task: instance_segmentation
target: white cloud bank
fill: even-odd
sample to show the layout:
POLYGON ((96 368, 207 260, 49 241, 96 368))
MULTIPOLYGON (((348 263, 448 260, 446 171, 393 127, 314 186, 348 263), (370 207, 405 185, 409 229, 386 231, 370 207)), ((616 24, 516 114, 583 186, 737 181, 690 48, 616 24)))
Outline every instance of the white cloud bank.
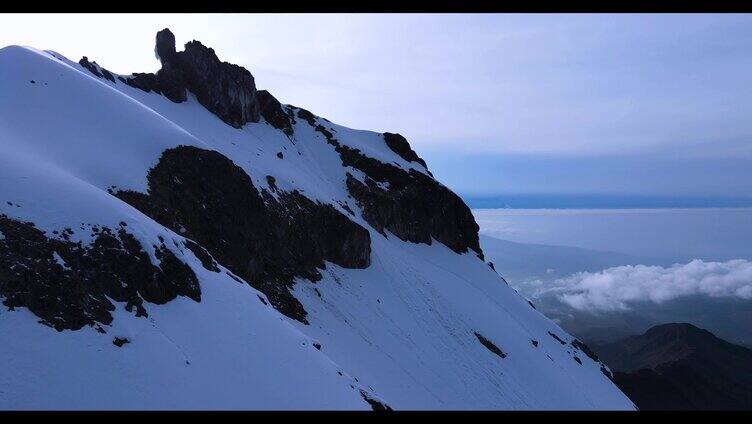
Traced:
POLYGON ((631 303, 642 302, 660 303, 681 297, 693 295, 705 295, 711 297, 730 297, 748 300, 752 299, 752 262, 741 259, 732 260, 725 262, 706 262, 696 259, 686 264, 675 264, 669 267, 637 265, 621 266, 605 269, 596 273, 582 272, 547 283, 537 281, 526 283, 530 287, 538 287, 536 295, 554 294, 561 301, 578 310, 599 311, 611 311, 628 310, 631 303))

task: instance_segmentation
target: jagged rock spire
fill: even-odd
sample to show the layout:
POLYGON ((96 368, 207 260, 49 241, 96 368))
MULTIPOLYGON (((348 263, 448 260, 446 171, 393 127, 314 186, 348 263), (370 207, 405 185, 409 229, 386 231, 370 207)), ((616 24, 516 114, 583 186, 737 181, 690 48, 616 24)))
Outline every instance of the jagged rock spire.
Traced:
POLYGON ((173 61, 176 55, 175 36, 167 27, 156 34, 155 56, 159 59, 163 66, 173 61))
POLYGON ((162 64, 162 68, 155 74, 135 73, 129 78, 118 77, 122 82, 145 91, 154 91, 163 95, 174 102, 179 103, 187 100, 187 90, 194 94, 199 103, 226 123, 236 128, 240 128, 246 123, 259 121, 261 116, 259 102, 254 78, 248 70, 240 66, 220 61, 212 49, 195 40, 186 44, 184 50, 180 52, 176 51, 174 34, 167 28, 157 32, 154 53, 162 64))

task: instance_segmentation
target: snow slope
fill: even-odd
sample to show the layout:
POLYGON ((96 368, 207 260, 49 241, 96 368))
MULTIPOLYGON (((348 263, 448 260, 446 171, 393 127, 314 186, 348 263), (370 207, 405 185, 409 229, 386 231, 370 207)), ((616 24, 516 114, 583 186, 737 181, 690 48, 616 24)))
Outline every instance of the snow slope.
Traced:
MULTIPOLYGON (((416 244, 379 234, 357 213, 351 219, 371 232, 371 265, 365 269, 345 269, 329 263, 320 282, 299 279, 293 291, 308 312, 309 326, 285 317, 263 301, 265 295, 225 274, 206 271, 192 252, 167 246, 197 274, 202 292, 200 303, 182 296, 163 305, 148 304, 149 318, 136 317, 119 304, 105 336, 89 327, 59 332, 37 323, 37 318, 26 309, 0 310, 0 407, 0 409, 79 409, 84 408, 171 409, 370 409, 361 392, 396 409, 633 409, 633 405, 602 372, 600 365, 571 344, 573 338, 529 305, 484 262, 471 253, 459 255, 440 243, 416 244), (503 359, 482 345, 474 333, 481 334, 505 352, 503 359), (131 341, 119 348, 112 343, 113 336, 131 341)), ((158 264, 153 247, 159 238, 181 242, 183 238, 110 194, 107 189, 146 191, 146 176, 165 149, 185 145, 218 151, 240 166, 260 189, 268 187, 266 175, 273 175, 280 190, 297 190, 310 199, 328 203, 344 213, 346 207, 359 211, 345 184, 347 171, 359 178, 359 170, 344 167, 333 147, 305 121, 298 118, 291 138, 262 120, 233 129, 199 104, 191 94, 185 103, 173 103, 161 95, 102 79, 56 53, 12 46, 0 50, 0 215, 31 222, 48 234, 68 227, 75 230, 71 240, 91 243, 91 225, 115 227, 122 221, 158 264)), ((336 134, 338 141, 382 162, 426 173, 422 165, 406 161, 387 147, 380 133, 348 129, 318 118, 317 122, 336 134)))

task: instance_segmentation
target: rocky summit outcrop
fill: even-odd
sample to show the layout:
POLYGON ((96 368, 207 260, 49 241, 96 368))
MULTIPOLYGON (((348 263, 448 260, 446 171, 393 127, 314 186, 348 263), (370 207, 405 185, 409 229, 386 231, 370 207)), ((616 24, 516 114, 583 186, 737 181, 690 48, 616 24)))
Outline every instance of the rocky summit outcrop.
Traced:
POLYGON ((273 306, 289 317, 305 322, 306 313, 301 304, 290 292, 296 277, 317 281, 322 278, 319 269, 325 269, 325 260, 346 268, 366 268, 370 263, 370 236, 367 230, 354 222, 330 205, 314 202, 296 191, 284 192, 276 189, 271 178, 270 185, 274 193, 256 190, 250 177, 239 167, 221 153, 192 147, 182 146, 164 152, 158 163, 148 174, 148 194, 121 190, 116 195, 166 227, 193 240, 205 248, 217 261, 267 295, 273 306))
MULTIPOLYGON (((221 154, 187 147, 167 150, 149 174, 149 194, 123 191, 115 194, 159 222, 193 240, 220 263, 266 294, 276 308, 291 317, 305 322, 306 312, 289 291, 296 276, 316 281, 325 261, 352 268, 365 268, 370 260, 370 237, 368 232, 331 206, 313 202, 297 192, 277 192, 272 177, 269 185, 275 193, 256 190, 250 179, 242 170, 221 154)), ((385 237, 388 232, 405 241, 430 244, 436 239, 458 253, 473 251, 482 259, 477 226, 470 210, 458 196, 434 179, 426 165, 401 134, 383 133, 384 146, 406 161, 422 167, 425 172, 377 160, 339 141, 331 124, 306 110, 282 104, 266 90, 256 90, 253 77, 246 69, 219 60, 213 50, 196 41, 187 42, 183 51, 176 51, 174 34, 168 29, 157 32, 154 52, 163 67, 155 74, 136 73, 129 77, 117 77, 122 82, 146 91, 156 91, 174 102, 184 102, 191 91, 199 102, 229 125, 238 128, 249 122, 265 121, 285 134, 294 143, 296 118, 301 119, 322 135, 340 156, 343 166, 352 169, 346 175, 346 189, 359 205, 365 221, 385 237)), ((107 71, 84 58, 81 65, 100 78, 107 78, 107 71)), ((340 202, 348 212, 354 213, 349 206, 340 202)))
MULTIPOLYGON (((178 259, 163 240, 153 248, 159 264, 154 264, 140 242, 128 232, 123 222, 116 231, 106 227, 92 226, 93 243, 86 245, 70 241, 73 230, 69 228, 48 236, 32 224, 0 215, 0 289, 0 297, 4 298, 3 304, 8 308, 25 307, 40 318, 40 322, 61 331, 65 329, 77 330, 86 325, 110 324, 113 319, 111 313, 115 308, 111 301, 126 302, 126 310, 133 312, 138 316, 148 316, 142 301, 162 304, 181 296, 186 296, 198 302, 202 299, 198 280, 192 269, 178 259)), ((176 244, 174 249, 182 249, 176 244)))
MULTIPOLYGON (((306 311, 290 292, 296 276, 315 281, 321 277, 318 271, 329 261, 347 268, 365 268, 370 262, 370 237, 368 232, 332 206, 314 202, 297 192, 277 191, 272 175, 268 177, 272 192, 256 189, 248 176, 228 158, 216 152, 187 147, 179 147, 164 152, 158 163, 148 174, 149 193, 121 191, 114 194, 165 226, 193 240, 189 247, 208 269, 217 270, 218 262, 267 295, 273 306, 288 316, 305 322, 306 311)), ((186 101, 188 91, 208 110, 233 127, 240 128, 246 123, 263 120, 285 134, 294 144, 296 118, 306 122, 334 148, 346 169, 346 190, 356 201, 366 222, 385 237, 390 233, 404 241, 430 244, 435 239, 459 254, 472 250, 482 260, 477 225, 467 205, 453 192, 435 180, 426 165, 402 135, 388 132, 382 134, 384 147, 414 166, 406 167, 378 160, 338 140, 333 125, 304 109, 282 104, 266 90, 256 90, 253 76, 246 69, 219 60, 213 50, 196 41, 187 42, 183 51, 177 51, 174 34, 168 29, 157 32, 154 53, 163 66, 156 74, 136 73, 129 77, 117 77, 121 82, 146 91, 154 91, 177 103, 186 101)), ((84 57, 79 64, 98 77, 115 80, 111 73, 84 57)), ((351 214, 356 213, 346 204, 338 202, 351 214)))
POLYGON ((240 66, 220 61, 213 50, 194 40, 186 44, 183 51, 177 52, 175 46, 175 37, 168 28, 158 32, 156 39, 155 53, 162 63, 162 67, 156 74, 144 73, 136 73, 127 78, 120 77, 122 82, 145 91, 154 91, 162 94, 173 102, 179 103, 187 99, 187 90, 194 94, 201 104, 229 125, 238 128, 249 122, 258 122, 260 118, 260 110, 254 78, 248 70, 240 66))

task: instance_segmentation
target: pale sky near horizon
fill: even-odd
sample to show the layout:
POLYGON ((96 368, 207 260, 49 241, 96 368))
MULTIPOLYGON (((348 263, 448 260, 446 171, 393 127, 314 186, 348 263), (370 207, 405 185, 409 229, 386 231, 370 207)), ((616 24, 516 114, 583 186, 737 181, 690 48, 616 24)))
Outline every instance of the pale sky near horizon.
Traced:
POLYGON ((152 72, 160 66, 153 53, 155 32, 167 26, 175 33, 179 47, 194 38, 215 49, 220 59, 241 65, 253 72, 258 87, 269 90, 283 102, 302 106, 339 124, 356 128, 403 133, 441 181, 464 194, 533 193, 597 193, 696 196, 752 196, 752 121, 749 117, 752 101, 752 15, 550 15, 394 14, 144 15, 136 14, 114 15, 82 14, 42 15, 0 14, 0 46, 18 44, 56 51, 75 61, 84 55, 116 73, 152 72))

